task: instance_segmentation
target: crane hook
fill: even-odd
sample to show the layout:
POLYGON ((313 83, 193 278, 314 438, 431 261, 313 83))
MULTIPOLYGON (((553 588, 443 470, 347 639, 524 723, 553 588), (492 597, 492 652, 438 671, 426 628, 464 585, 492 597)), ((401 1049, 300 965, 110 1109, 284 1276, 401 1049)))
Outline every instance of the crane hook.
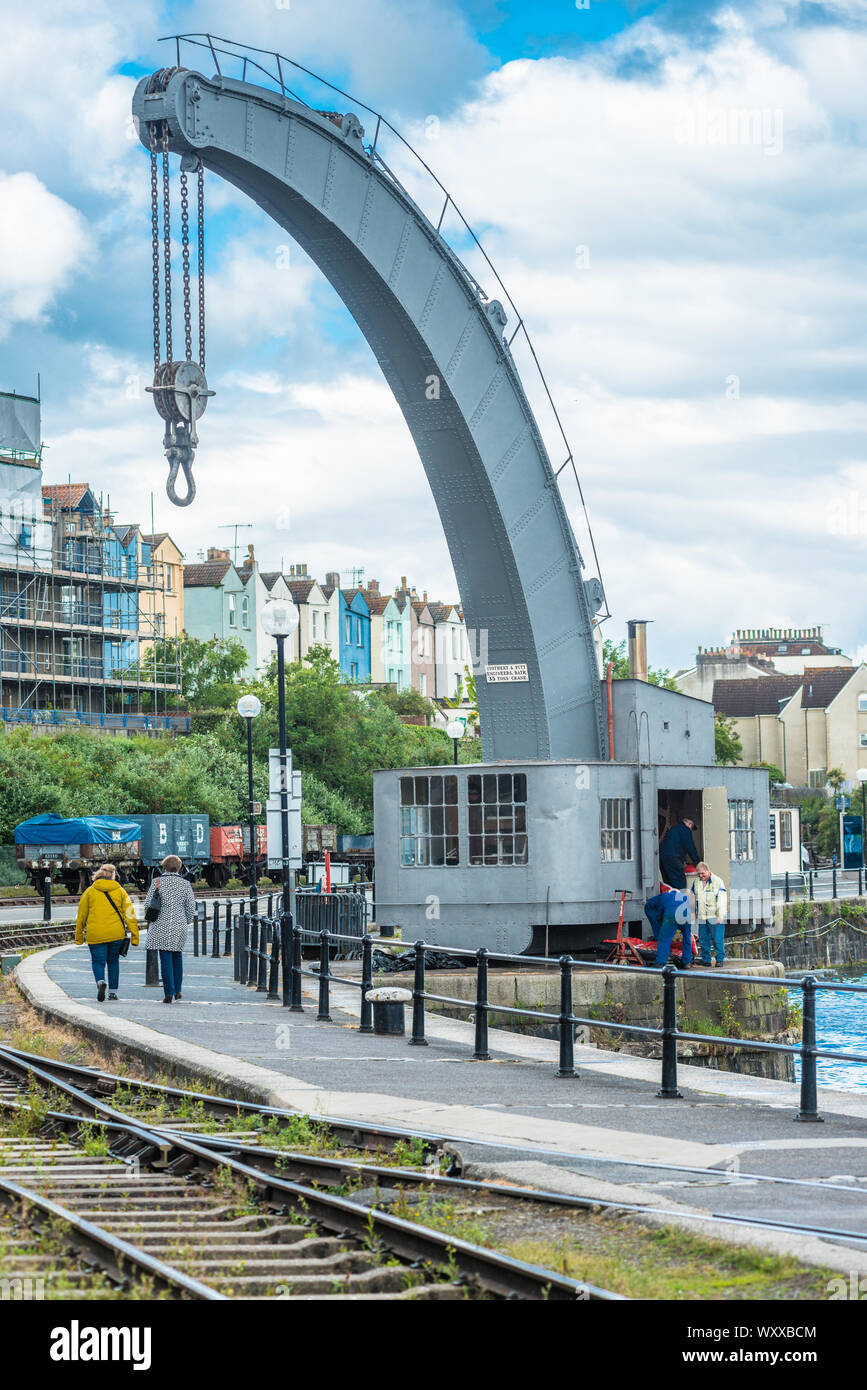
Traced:
POLYGON ((166 456, 170 464, 170 468, 165 490, 170 501, 181 508, 191 504, 196 494, 196 488, 192 473, 192 465, 196 449, 187 444, 174 444, 166 447, 166 456), (176 485, 179 471, 182 472, 187 486, 187 491, 184 497, 177 496, 176 485))

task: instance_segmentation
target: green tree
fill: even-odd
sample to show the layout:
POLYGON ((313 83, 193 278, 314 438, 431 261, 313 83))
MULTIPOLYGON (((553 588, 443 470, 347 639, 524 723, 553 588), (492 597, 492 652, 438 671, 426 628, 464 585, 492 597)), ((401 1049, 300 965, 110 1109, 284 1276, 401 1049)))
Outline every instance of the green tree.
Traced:
POLYGON ((836 795, 840 794, 845 778, 845 772, 837 767, 827 769, 826 778, 827 785, 830 785, 836 795))
POLYGON ((445 707, 458 709, 466 702, 470 705, 467 714, 467 729, 473 728, 478 732, 480 728, 476 678, 469 667, 465 666, 463 675, 456 696, 443 698, 442 703, 445 707))
MULTIPOLYGON (((616 644, 610 639, 606 638, 603 643, 603 675, 607 670, 608 663, 613 664, 612 679, 624 679, 629 678, 629 665, 626 638, 616 644)), ((676 681, 668 668, 662 669, 648 668, 648 682, 666 689, 677 690, 676 681)))
POLYGON ((415 689, 403 690, 398 690, 389 685, 377 692, 379 699, 400 715, 408 715, 423 716, 429 720, 433 714, 433 707, 432 702, 415 689))
MULTIPOLYGON (((764 770, 768 773, 771 786, 776 783, 782 783, 786 780, 783 771, 775 765, 769 763, 765 761, 749 764, 752 768, 764 770)), ((720 761, 718 757, 717 761, 720 761)))
POLYGON ((743 745, 736 729, 735 722, 717 711, 714 722, 715 744, 715 755, 717 764, 724 765, 735 765, 740 762, 743 751, 743 745))
POLYGON ((171 679, 177 669, 181 673, 181 697, 173 700, 174 705, 193 710, 208 710, 230 707, 238 698, 238 678, 247 665, 248 655, 242 642, 236 637, 203 640, 185 634, 153 643, 143 655, 139 668, 144 682, 171 679))

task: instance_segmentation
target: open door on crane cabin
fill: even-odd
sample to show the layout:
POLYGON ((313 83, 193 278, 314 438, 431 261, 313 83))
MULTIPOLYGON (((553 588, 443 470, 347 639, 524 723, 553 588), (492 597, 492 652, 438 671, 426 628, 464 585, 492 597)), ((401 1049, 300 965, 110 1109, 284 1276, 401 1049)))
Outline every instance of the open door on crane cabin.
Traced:
MULTIPOLYGON (((728 791, 725 786, 697 789, 660 789, 658 793, 658 833, 660 842, 669 827, 685 817, 696 823, 694 838, 702 858, 724 881, 728 892, 730 885, 730 867, 728 791)), ((693 879, 688 874, 688 884, 693 879)))
POLYGON ((701 837, 699 842, 704 860, 713 872, 723 879, 728 894, 730 887, 730 847, 728 790, 725 786, 705 787, 702 791, 702 811, 699 829, 701 837))

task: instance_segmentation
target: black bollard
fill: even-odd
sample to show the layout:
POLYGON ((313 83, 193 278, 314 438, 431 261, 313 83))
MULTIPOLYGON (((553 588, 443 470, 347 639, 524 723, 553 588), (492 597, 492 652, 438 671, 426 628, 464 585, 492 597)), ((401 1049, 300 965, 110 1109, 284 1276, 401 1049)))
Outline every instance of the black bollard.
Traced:
POLYGON ((790 901, 789 871, 785 871, 785 892, 784 901, 789 904, 790 901))
POLYGON ((291 929, 291 995, 290 1011, 303 1013, 302 992, 302 932, 297 922, 293 919, 291 929))
POLYGON ((809 900, 814 901, 814 878, 813 871, 812 868, 809 872, 809 900))
POLYGON ((486 948, 480 948, 477 953, 477 980, 475 1014, 474 1060, 491 1060, 488 1045, 488 952, 486 948))
POLYGON ((802 1071, 800 1093, 800 1108, 795 1120, 806 1122, 823 1122, 823 1118, 818 1114, 817 1103, 816 1015, 816 978, 808 974, 802 979, 803 1001, 802 1044, 801 1051, 802 1071))
POLYGON ((243 985, 247 983, 249 960, 250 914, 245 914, 241 920, 239 934, 240 939, 239 952, 239 965, 238 982, 243 985))
POLYGON ((421 940, 415 944, 415 955, 413 997, 412 1030, 410 1041, 410 1045, 428 1045, 424 1035, 425 1029, 424 1010, 425 974, 425 944, 421 940))
POLYGON ((270 930, 270 945, 268 991, 268 1000, 280 1001, 279 986, 279 977, 282 935, 279 920, 271 923, 270 930))
POLYGON ((211 951, 211 958, 218 958, 220 953, 219 946, 219 936, 220 932, 219 921, 219 904, 215 902, 213 912, 211 951))
POLYGON ((146 970, 145 987, 154 987, 159 986, 161 982, 159 958, 159 952, 154 949, 146 949, 146 970))
POLYGON ((205 915, 206 909, 205 904, 198 904, 193 919, 193 956, 198 958, 199 952, 200 908, 205 915))
POLYGON ((832 900, 837 901, 837 870, 835 865, 832 869, 832 900))
POLYGON ((231 950, 233 923, 233 905, 229 901, 226 906, 226 916, 224 936, 224 942, 223 955, 229 955, 231 950))
POLYGON ((50 922, 52 919, 52 906, 51 879, 50 875, 47 875, 44 882, 43 897, 43 922, 50 922))
POLYGON ((669 962, 662 969, 663 987, 662 1067, 662 1085, 656 1095, 660 1098, 683 1098, 677 1087, 677 1012, 676 989, 677 969, 669 962))
POLYGON ((572 968, 573 962, 571 956, 567 955, 560 958, 560 1007, 559 1030, 559 1063, 556 1075, 560 1077, 572 1077, 576 1076, 574 1064, 574 1033, 572 987, 572 968))
POLYGON ((367 999, 367 993, 372 987, 372 955, 373 939, 369 934, 365 934, 362 939, 361 996, 361 1009, 359 1027, 358 1032, 365 1034, 373 1033, 372 1014, 372 1004, 367 999))
POLYGON ((234 929, 232 936, 233 952, 233 977, 235 982, 239 982, 240 978, 240 961, 242 941, 243 919, 243 914, 239 913, 235 920, 234 929))
POLYGON ((292 973, 291 963, 292 941, 292 915, 288 913, 283 913, 280 918, 280 967, 282 971, 282 1003, 284 1007, 291 1007, 291 995, 292 973))
POLYGON ((258 981, 258 943, 261 918, 257 916, 251 916, 250 923, 247 976, 248 987, 255 988, 258 981))
POLYGON ((330 934, 327 929, 320 933, 319 991, 317 1021, 331 1021, 330 1010, 329 976, 330 972, 330 934))
POLYGON ((257 992, 267 992, 267 968, 268 962, 267 947, 271 929, 268 919, 260 921, 259 927, 258 951, 257 960, 257 992))

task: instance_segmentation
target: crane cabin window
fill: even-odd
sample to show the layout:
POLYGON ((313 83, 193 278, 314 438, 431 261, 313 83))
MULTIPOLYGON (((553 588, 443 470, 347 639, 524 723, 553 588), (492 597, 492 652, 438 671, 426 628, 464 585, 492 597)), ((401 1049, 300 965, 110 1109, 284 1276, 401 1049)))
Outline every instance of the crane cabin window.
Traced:
POLYGON ((528 842, 526 818, 527 784, 526 774, 521 773, 471 774, 467 780, 469 851, 469 865, 526 865, 528 861, 528 842))
POLYGON ((400 862, 402 867, 456 866, 460 863, 457 777, 453 775, 400 777, 401 802, 400 809, 400 862))
POLYGON ((752 800, 738 800, 728 801, 730 844, 730 857, 732 861, 756 860, 754 817, 754 804, 752 800))
POLYGON ((632 802, 630 798, 601 798, 601 857, 604 862, 620 862, 633 860, 632 814, 632 802))

